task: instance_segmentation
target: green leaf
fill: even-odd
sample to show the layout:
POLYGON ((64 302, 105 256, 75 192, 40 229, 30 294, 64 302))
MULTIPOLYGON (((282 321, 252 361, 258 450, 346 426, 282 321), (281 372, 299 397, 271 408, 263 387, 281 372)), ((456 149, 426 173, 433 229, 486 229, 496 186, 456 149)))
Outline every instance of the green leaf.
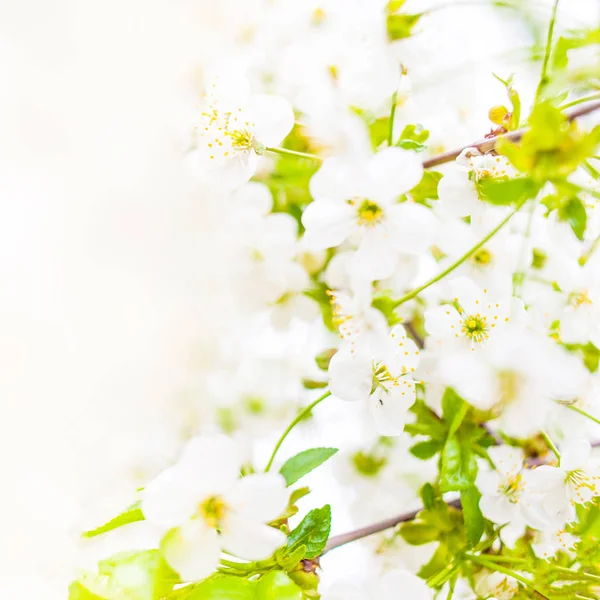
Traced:
POLYGON ((469 405, 451 388, 446 388, 446 389, 442 398, 442 407, 443 417, 449 428, 448 433, 448 437, 452 436, 458 429, 462 423, 469 409, 469 405))
POLYGON ((106 600, 106 599, 92 593, 87 589, 79 582, 73 582, 69 588, 69 593, 68 600, 106 600))
POLYGON ((417 14, 388 14, 387 19, 387 25, 388 37, 390 41, 393 41, 410 37, 413 29, 423 15, 423 13, 417 14))
POLYGON ((430 483, 425 483, 422 487, 420 491, 420 495, 425 509, 430 509, 433 507, 435 499, 435 491, 433 487, 430 483))
POLYGON ((439 541, 440 532, 436 527, 430 524, 421 522, 407 522, 402 525, 399 532, 402 538, 408 543, 412 545, 421 545, 437 541, 439 541))
POLYGON ((417 575, 424 579, 428 579, 442 570, 449 564, 452 562, 455 557, 448 547, 445 543, 440 543, 440 544, 430 560, 426 565, 422 566, 417 575))
POLYGON ((466 536, 469 547, 474 547, 479 541, 483 534, 485 522, 481 511, 479 505, 481 494, 475 485, 461 491, 461 501, 466 531, 466 536))
POLYGON ((111 583, 126 591, 130 596, 131 600, 158 600, 170 592, 175 584, 179 582, 179 577, 167 564, 159 550, 150 550, 146 551, 134 551, 120 553, 100 562, 98 568, 100 574, 108 577, 111 583))
POLYGON ((421 182, 414 187, 409 193, 415 202, 423 203, 427 200, 439 200, 438 191, 438 184, 442 177, 441 172, 430 170, 424 172, 421 182))
POLYGON ((280 470, 288 486, 291 485, 322 464, 326 461, 339 450, 335 448, 313 448, 302 452, 287 460, 280 470))
POLYGON ((176 600, 255 600, 257 591, 257 582, 234 576, 226 575, 216 575, 206 580, 199 585, 195 585, 189 590, 188 594, 179 595, 179 589, 176 596, 176 600))
POLYGON ((319 509, 314 509, 309 512, 295 529, 289 534, 287 548, 287 555, 293 553, 296 549, 302 545, 306 545, 306 555, 302 558, 316 558, 324 549, 328 539, 331 527, 331 509, 328 504, 319 509))
POLYGON ((375 151, 383 142, 384 142, 388 139, 389 127, 389 117, 381 117, 376 119, 369 124, 369 133, 372 146, 375 151))
POLYGON ((446 437, 446 428, 444 423, 435 412, 431 409, 421 400, 417 400, 409 410, 416 415, 416 422, 405 425, 405 431, 411 435, 423 435, 431 438, 434 440, 444 440, 446 437))
POLYGON ((407 124, 404 128, 400 136, 400 141, 413 141, 419 144, 423 144, 429 137, 429 131, 420 124, 407 124))
POLYGON ((578 197, 572 197, 558 209, 558 215, 561 220, 568 222, 578 239, 583 240, 587 224, 587 213, 584 205, 578 197))
POLYGON ((473 485, 478 469, 476 457, 469 444, 463 442, 455 435, 449 437, 443 449, 441 458, 440 483, 440 487, 442 492, 463 490, 473 485))
POLYGON ((484 178, 476 183, 480 198, 489 202, 495 205, 514 205, 520 202, 524 199, 534 197, 539 189, 537 185, 528 177, 510 179, 484 178))
POLYGON ((106 523, 94 529, 86 531, 80 535, 85 538, 91 538, 111 531, 128 524, 144 520, 144 516, 140 507, 142 503, 138 501, 132 505, 123 512, 106 523))
POLYGON ((410 448, 410 452, 416 457, 422 460, 426 460, 432 458, 436 454, 441 451, 443 447, 443 443, 438 440, 429 440, 420 442, 414 445, 410 448))
POLYGON ((303 596, 302 591, 285 573, 273 571, 264 575, 257 581, 256 589, 255 600, 302 600, 303 596))
POLYGON ((543 102, 535 107, 529 118, 529 123, 531 130, 532 136, 535 135, 535 145, 538 150, 547 151, 553 150, 559 146, 565 137, 565 131, 568 126, 567 120, 563 113, 549 102, 543 102))

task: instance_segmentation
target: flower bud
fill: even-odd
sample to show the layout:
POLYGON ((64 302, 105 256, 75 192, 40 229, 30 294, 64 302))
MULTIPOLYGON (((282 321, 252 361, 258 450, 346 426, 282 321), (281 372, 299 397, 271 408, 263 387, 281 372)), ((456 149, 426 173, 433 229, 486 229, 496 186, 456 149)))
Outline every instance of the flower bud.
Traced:
POLYGON ((501 105, 497 105, 492 107, 489 111, 488 116, 491 122, 497 125, 501 125, 504 121, 509 112, 505 106, 501 105))

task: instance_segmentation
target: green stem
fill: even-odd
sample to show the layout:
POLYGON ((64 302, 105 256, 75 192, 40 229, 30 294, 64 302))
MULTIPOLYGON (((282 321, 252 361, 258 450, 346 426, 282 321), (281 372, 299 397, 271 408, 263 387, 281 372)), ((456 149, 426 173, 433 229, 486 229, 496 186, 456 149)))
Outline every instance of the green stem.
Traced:
POLYGON ((310 404, 303 408, 297 415, 282 434, 277 443, 265 468, 265 472, 269 471, 280 447, 287 436, 295 426, 298 423, 306 417, 316 406, 330 395, 329 390, 310 404))
POLYGON ((524 265, 526 248, 527 248, 527 243, 531 235, 534 214, 537 203, 533 202, 529 212, 525 235, 522 241, 519 258, 519 268, 514 278, 513 289, 513 296, 518 296, 521 287, 525 278, 526 265, 524 265))
POLYGON ((550 448, 560 462, 561 455, 557 447, 553 442, 546 432, 542 430, 541 434, 549 448, 550 448))
POLYGON ((557 14, 559 0, 555 0, 552 11, 548 32, 545 51, 540 79, 536 92, 535 99, 535 105, 539 102, 540 97, 543 90, 548 81, 548 66, 550 57, 552 50, 553 37, 557 14))
POLYGON ((285 148, 271 147, 267 147, 263 150, 270 152, 278 154, 292 156, 301 158, 305 158, 321 162, 323 159, 317 155, 309 153, 307 153, 291 150, 285 148))
POLYGON ((393 146, 393 136, 394 122, 397 105, 397 90, 392 95, 392 101, 389 120, 388 139, 388 146, 393 146))
POLYGON ((579 262, 582 266, 586 264, 596 250, 600 245, 600 234, 592 243, 589 249, 580 257, 579 262))
POLYGON ((560 108, 561 111, 572 107, 586 102, 595 100, 600 99, 600 93, 595 93, 587 96, 578 98, 563 105, 560 108))
POLYGON ((565 406, 571 410, 572 410, 588 418, 594 422, 598 424, 600 424, 600 419, 597 418, 591 415, 582 409, 574 405, 563 405, 565 406))
POLYGON ((512 564, 525 564, 529 563, 529 560, 525 559, 518 558, 499 555, 486 555, 484 556, 485 560, 496 562, 506 562, 512 564))
POLYGON ((556 572, 568 574, 574 578, 578 579, 582 581, 587 581, 600 582, 600 576, 595 575, 588 573, 579 573, 573 570, 566 567, 556 566, 556 565, 551 568, 556 572))
POLYGON ((458 267, 474 254, 480 248, 496 234, 521 208, 527 199, 523 199, 511 213, 510 213, 492 230, 479 242, 443 271, 420 286, 409 292, 404 296, 393 303, 393 307, 395 308, 419 295, 423 291, 439 281, 458 267))
POLYGON ((528 587, 542 596, 542 597, 547 598, 547 596, 536 587, 533 581, 530 580, 516 572, 492 561, 489 561, 482 557, 468 553, 464 555, 472 562, 481 566, 501 573, 511 577, 528 587))
POLYGON ((446 599, 447 600, 452 600, 454 593, 455 588, 458 578, 459 573, 456 573, 450 580, 450 584, 448 593, 446 599))

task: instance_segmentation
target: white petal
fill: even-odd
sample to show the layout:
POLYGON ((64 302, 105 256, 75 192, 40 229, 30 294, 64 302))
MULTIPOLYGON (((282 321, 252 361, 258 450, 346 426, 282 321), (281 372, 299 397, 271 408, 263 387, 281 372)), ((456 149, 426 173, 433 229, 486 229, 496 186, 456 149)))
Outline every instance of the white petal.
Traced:
POLYGON ((274 473, 251 474, 239 480, 226 497, 226 503, 238 513, 245 517, 258 522, 265 523, 272 521, 281 515, 287 506, 289 495, 284 478, 280 474, 274 473))
POLYGON ((232 555, 251 560, 259 560, 268 558, 279 548, 287 542, 287 536, 281 531, 263 524, 248 519, 233 513, 227 517, 221 537, 222 548, 232 555))
POLYGON ((436 205, 436 210, 440 215, 461 217, 471 215, 478 206, 479 200, 474 182, 470 181, 466 172, 454 170, 444 175, 438 184, 439 206, 436 205))
POLYGON ((586 468, 591 452, 591 446, 590 442, 584 439, 579 439, 567 445, 561 452, 560 466, 563 471, 571 471, 586 468))
POLYGON ((356 162, 338 157, 333 157, 325 160, 319 169, 313 176, 310 181, 309 186, 310 193, 313 198, 318 201, 324 199, 334 200, 343 202, 362 195, 365 184, 362 172, 364 169, 362 162, 356 162))
POLYGON ((193 151, 186 155, 186 164, 193 174, 202 181, 225 189, 231 190, 239 187, 250 180, 256 170, 258 162, 258 157, 252 149, 248 151, 238 152, 225 160, 220 161, 216 164, 211 163, 204 153, 197 151, 193 151))
POLYGON ((359 278, 371 281, 387 278, 392 275, 397 262, 398 254, 394 247, 394 243, 391 237, 383 225, 381 225, 365 231, 363 239, 358 249, 350 266, 350 272, 359 278))
POLYGON ((141 506, 142 511, 146 520, 159 526, 171 528, 180 525, 192 516, 199 500, 198 496, 188 480, 185 472, 176 467, 172 467, 167 469, 147 485, 144 491, 141 506))
POLYGON ((419 254, 427 249, 434 240, 438 223, 432 211, 424 206, 410 202, 405 202, 389 208, 390 231, 394 241, 394 246, 401 252, 414 255, 419 254))
POLYGON ((425 324, 425 329, 430 335, 443 338, 446 337, 454 337, 460 333, 461 327, 460 326, 461 318, 457 310, 452 306, 448 304, 428 309, 424 312, 425 324))
POLYGON ((475 314, 481 311, 483 306, 488 304, 486 294, 473 281, 466 277, 459 277, 448 281, 453 294, 463 309, 468 314, 475 314))
POLYGON ((398 325, 392 329, 388 338, 384 340, 380 347, 380 352, 377 353, 377 359, 381 360, 386 366, 391 375, 396 376, 413 373, 419 363, 420 357, 420 352, 414 341, 407 336, 403 326, 398 325))
POLYGON ((328 370, 330 383, 329 385, 332 395, 340 399, 348 401, 357 401, 366 400, 369 396, 372 386, 372 363, 370 357, 360 354, 354 353, 348 345, 343 345, 331 359, 328 370))
POLYGON ((351 233, 355 224, 355 210, 348 204, 325 199, 311 202, 302 214, 302 222, 306 230, 303 241, 306 247, 316 250, 322 250, 340 245, 351 233))
POLYGON ((408 410, 412 405, 416 398, 415 384, 412 380, 403 378, 399 380, 397 385, 390 385, 388 393, 379 387, 374 394, 370 396, 369 403, 369 408, 375 423, 376 430, 380 435, 389 436, 396 436, 402 434, 408 415, 408 410))
POLYGON ((540 493, 547 494, 557 489, 564 488, 565 472, 561 469, 547 465, 543 465, 529 472, 528 483, 531 490, 540 493))
POLYGON ((248 108, 249 113, 255 125, 254 132, 256 139, 262 144, 266 146, 278 146, 290 132, 293 127, 295 119, 291 104, 284 98, 279 96, 263 94, 256 94, 251 96, 248 108))
POLYGON ((517 505, 513 504, 503 495, 483 495, 480 501, 480 508, 484 516, 497 524, 502 524, 510 522, 515 519, 515 515, 519 509, 517 505))
POLYGON ((394 147, 390 147, 378 152, 369 163, 368 172, 370 177, 384 193, 386 199, 392 199, 410 190, 419 183, 423 175, 423 168, 422 163, 418 156, 413 152, 394 147))
POLYGON ((217 568, 220 558, 220 549, 219 536, 215 530, 207 527, 201 520, 190 520, 182 527, 168 533, 163 540, 162 547, 163 554, 166 560, 173 569, 178 572, 183 581, 196 581, 204 579, 211 575, 217 568))

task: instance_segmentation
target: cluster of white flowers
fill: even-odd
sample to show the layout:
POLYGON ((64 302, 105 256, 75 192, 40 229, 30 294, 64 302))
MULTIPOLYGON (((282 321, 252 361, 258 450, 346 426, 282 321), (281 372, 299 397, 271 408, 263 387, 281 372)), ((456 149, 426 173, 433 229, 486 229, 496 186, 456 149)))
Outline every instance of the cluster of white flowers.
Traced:
MULTIPOLYGON (((439 15, 410 14, 410 2, 314 1, 256 2, 250 6, 234 39, 234 65, 207 77, 186 165, 220 203, 221 235, 229 253, 223 268, 228 289, 223 309, 230 315, 206 372, 205 390, 216 408, 198 429, 201 434, 223 432, 234 438, 193 437, 176 464, 163 472, 142 491, 141 510, 146 521, 159 529, 161 554, 184 582, 202 581, 218 569, 238 575, 249 563, 259 572, 274 554, 283 566, 292 500, 283 474, 267 472, 258 472, 282 430, 304 405, 315 406, 328 394, 312 435, 342 442, 333 468, 343 490, 352 490, 352 521, 362 524, 424 505, 423 485, 436 486, 436 501, 457 501, 443 494, 474 488, 481 494, 475 503, 497 536, 488 545, 512 547, 527 537, 538 557, 550 558, 577 545, 577 510, 600 497, 600 466, 592 452, 592 442, 600 438, 600 252, 599 163, 593 152, 559 179, 543 178, 529 196, 497 201, 485 195, 489 184, 530 180, 502 153, 469 147, 435 171, 423 160, 455 143, 468 143, 471 130, 463 127, 459 140, 446 118, 421 108, 413 84, 428 80, 419 53, 427 54, 427 30, 439 15), (467 483, 442 484, 452 443, 458 445, 456 461, 471 461, 467 483), (569 214, 563 201, 567 185, 576 208, 569 214), (462 402, 451 415, 447 406, 449 393, 462 402), (244 446, 245 461, 235 454, 244 446)), ((475 577, 460 579, 458 571, 414 575, 444 543, 438 535, 409 570, 392 568, 363 590, 346 582, 332 585, 322 594, 324 600, 408 597, 425 600, 433 598, 432 587, 449 586, 463 597, 512 598, 521 581, 490 569, 491 559, 482 558, 475 577)), ((504 101, 505 87, 490 76, 480 100, 466 89, 447 84, 440 89, 447 104, 477 115, 504 101)), ((380 563, 409 562, 407 540, 376 540, 380 563)), ((490 121, 474 119, 479 138, 489 131, 490 121)), ((521 95, 527 100, 535 83, 524 76, 521 95)), ((315 567, 304 555, 299 557, 306 575, 315 567)))

